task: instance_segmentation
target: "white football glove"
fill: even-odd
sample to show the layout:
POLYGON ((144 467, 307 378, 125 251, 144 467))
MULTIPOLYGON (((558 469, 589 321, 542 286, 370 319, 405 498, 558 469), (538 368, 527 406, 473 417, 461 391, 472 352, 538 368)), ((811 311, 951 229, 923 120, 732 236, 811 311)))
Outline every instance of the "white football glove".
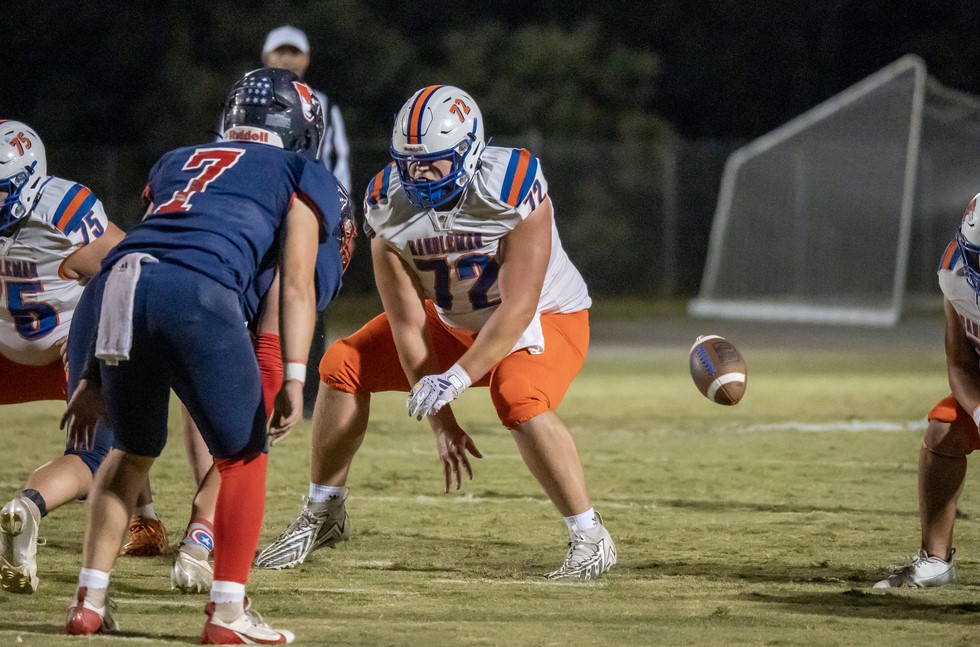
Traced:
POLYGON ((472 383, 470 377, 459 364, 455 364, 443 374, 423 376, 412 388, 407 399, 408 414, 420 420, 426 415, 436 414, 441 408, 455 399, 472 383))

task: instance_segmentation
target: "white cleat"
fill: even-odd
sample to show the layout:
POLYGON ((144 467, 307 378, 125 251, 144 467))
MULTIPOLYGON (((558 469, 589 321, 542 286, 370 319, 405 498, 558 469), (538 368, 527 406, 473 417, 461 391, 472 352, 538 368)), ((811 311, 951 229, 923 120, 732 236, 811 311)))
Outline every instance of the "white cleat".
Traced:
POLYGON ((213 579, 213 566, 209 560, 210 552, 205 546, 185 540, 181 542, 175 555, 171 573, 171 588, 179 590, 184 593, 201 593, 210 591, 213 579))
POLYGON ((954 548, 948 562, 930 555, 924 550, 920 550, 918 554, 913 560, 911 564, 898 568, 885 578, 877 582, 873 588, 877 589, 898 588, 915 588, 936 587, 955 584, 957 580, 953 555, 956 552, 954 548))
POLYGON ((617 555, 616 546, 606 528, 602 525, 601 518, 596 514, 598 525, 592 529, 570 531, 569 547, 563 565, 554 571, 544 576, 551 579, 567 578, 584 579, 596 579, 617 563, 617 555))
POLYGON ((36 506, 25 497, 18 497, 7 503, 0 511, 0 588, 8 592, 30 594, 37 590, 38 584, 36 557, 40 516, 35 514, 36 506))
POLYGON ((268 546, 257 555, 253 563, 256 568, 277 570, 287 568, 291 568, 303 563, 310 553, 324 547, 334 548, 338 543, 347 539, 350 533, 349 519, 344 505, 347 497, 347 490, 341 497, 320 503, 307 502, 299 517, 295 520, 268 546))
POLYGON ((200 644, 255 644, 266 645, 289 644, 296 638, 292 632, 282 629, 275 629, 269 626, 256 611, 251 608, 250 602, 246 598, 243 612, 234 620, 230 622, 223 621, 215 615, 215 602, 209 602, 205 608, 205 612, 208 617, 200 638, 200 644))

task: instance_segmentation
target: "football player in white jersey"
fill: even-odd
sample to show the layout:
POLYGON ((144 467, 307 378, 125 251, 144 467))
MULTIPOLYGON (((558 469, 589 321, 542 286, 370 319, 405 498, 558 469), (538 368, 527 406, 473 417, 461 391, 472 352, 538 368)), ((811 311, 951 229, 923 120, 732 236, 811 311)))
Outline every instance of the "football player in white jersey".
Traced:
POLYGON ((980 226, 977 195, 967 206, 957 233, 942 255, 938 272, 939 284, 944 297, 945 340, 948 380, 952 393, 937 404, 928 414, 928 423, 919 457, 918 478, 921 543, 918 554, 910 564, 897 569, 875 584, 875 588, 932 587, 956 583, 956 572, 954 560, 953 533, 958 498, 964 486, 968 454, 980 447, 980 324, 980 226))
POLYGON ((449 404, 470 386, 488 386, 500 421, 511 431, 526 464, 564 518, 569 532, 569 546, 563 564, 548 576, 595 579, 617 562, 615 545, 592 506, 573 436, 554 412, 585 359, 589 339, 588 310, 591 303, 585 283, 560 244, 547 184, 537 159, 527 150, 486 146, 482 114, 473 98, 455 86, 433 85, 415 92, 396 116, 391 149, 393 160, 368 186, 365 202, 365 229, 370 237, 376 280, 385 311, 350 337, 333 343, 320 363, 321 383, 313 419, 313 456, 309 500, 298 518, 255 559, 256 567, 279 569, 301 564, 311 551, 343 541, 350 531, 344 505, 349 467, 366 431, 371 393, 396 390, 408 392, 408 415, 428 421, 434 433, 448 493, 453 483, 459 490, 463 471, 473 478, 469 455, 481 456, 470 436, 458 425, 449 404))
MULTIPOLYGON (((0 404, 66 399, 66 369, 72 349, 64 348, 73 313, 86 279, 98 271, 103 256, 123 237, 123 232, 107 219, 103 206, 89 189, 78 183, 47 175, 45 148, 35 131, 21 122, 0 120, 0 404)), ((42 517, 61 504, 85 496, 92 483, 92 476, 108 450, 112 434, 103 433, 90 451, 71 450, 33 471, 20 493, 0 510, 0 587, 10 592, 33 593, 38 585, 35 560, 38 525, 42 517)))

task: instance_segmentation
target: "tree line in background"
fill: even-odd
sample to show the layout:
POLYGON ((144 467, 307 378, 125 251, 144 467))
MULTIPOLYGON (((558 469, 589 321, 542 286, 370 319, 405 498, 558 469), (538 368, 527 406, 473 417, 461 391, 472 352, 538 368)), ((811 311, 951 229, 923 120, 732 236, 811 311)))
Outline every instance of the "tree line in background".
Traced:
MULTIPOLYGON (((537 147, 564 213, 572 212, 570 238, 581 241, 587 278, 615 292, 618 277, 661 271, 657 238, 670 231, 654 211, 669 203, 681 211, 672 235, 695 237, 685 245, 703 248, 713 205, 703 197, 715 190, 721 165, 717 157, 686 154, 677 142, 711 139, 722 157, 735 143, 762 134, 909 51, 921 54, 938 80, 964 90, 980 92, 980 39, 973 37, 972 1, 920 2, 764 0, 692 3, 681 0, 613 0, 601 3, 501 0, 490 3, 326 0, 296 2, 135 0, 125 3, 7 3, 1 11, 6 25, 0 116, 32 123, 47 143, 51 170, 90 184, 101 195, 117 196, 113 218, 125 225, 135 221, 137 196, 151 164, 166 149, 211 139, 226 91, 243 73, 258 66, 263 36, 275 25, 290 23, 305 29, 312 43, 312 65, 306 78, 341 106, 354 147, 355 198, 384 161, 394 113, 415 89, 435 82, 465 87, 481 104, 489 134, 499 143, 537 147), (699 186, 698 199, 662 195, 665 149, 699 186), (610 245, 625 242, 623 259, 611 261, 595 243, 611 235, 610 245), (557 152, 568 150, 573 170, 558 178, 548 168, 565 167, 557 152)), ((681 248, 686 272, 700 273, 699 258, 681 248)))

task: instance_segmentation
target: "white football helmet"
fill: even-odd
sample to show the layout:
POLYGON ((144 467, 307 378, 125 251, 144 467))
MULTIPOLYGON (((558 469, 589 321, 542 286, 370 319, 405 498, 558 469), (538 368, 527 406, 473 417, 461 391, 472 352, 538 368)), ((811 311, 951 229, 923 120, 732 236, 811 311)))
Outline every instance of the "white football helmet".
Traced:
POLYGON ((419 90, 405 103, 396 116, 392 138, 391 155, 397 166, 402 185, 408 198, 416 208, 435 208, 445 205, 464 191, 476 173, 480 158, 486 148, 482 115, 478 106, 469 94, 456 87, 445 85, 432 85, 419 90), (426 164, 444 159, 452 161, 451 170, 441 178, 433 180, 418 177, 416 170, 419 164, 426 164))
POLYGON ((957 231, 955 238, 963 258, 967 281, 977 294, 980 300, 980 214, 977 209, 977 204, 980 199, 979 193, 967 206, 964 211, 960 227, 957 231))
POLYGON ((4 231, 27 216, 34 206, 40 186, 47 174, 45 148, 39 136, 28 126, 18 121, 0 120, 0 197, 0 232, 4 231))

